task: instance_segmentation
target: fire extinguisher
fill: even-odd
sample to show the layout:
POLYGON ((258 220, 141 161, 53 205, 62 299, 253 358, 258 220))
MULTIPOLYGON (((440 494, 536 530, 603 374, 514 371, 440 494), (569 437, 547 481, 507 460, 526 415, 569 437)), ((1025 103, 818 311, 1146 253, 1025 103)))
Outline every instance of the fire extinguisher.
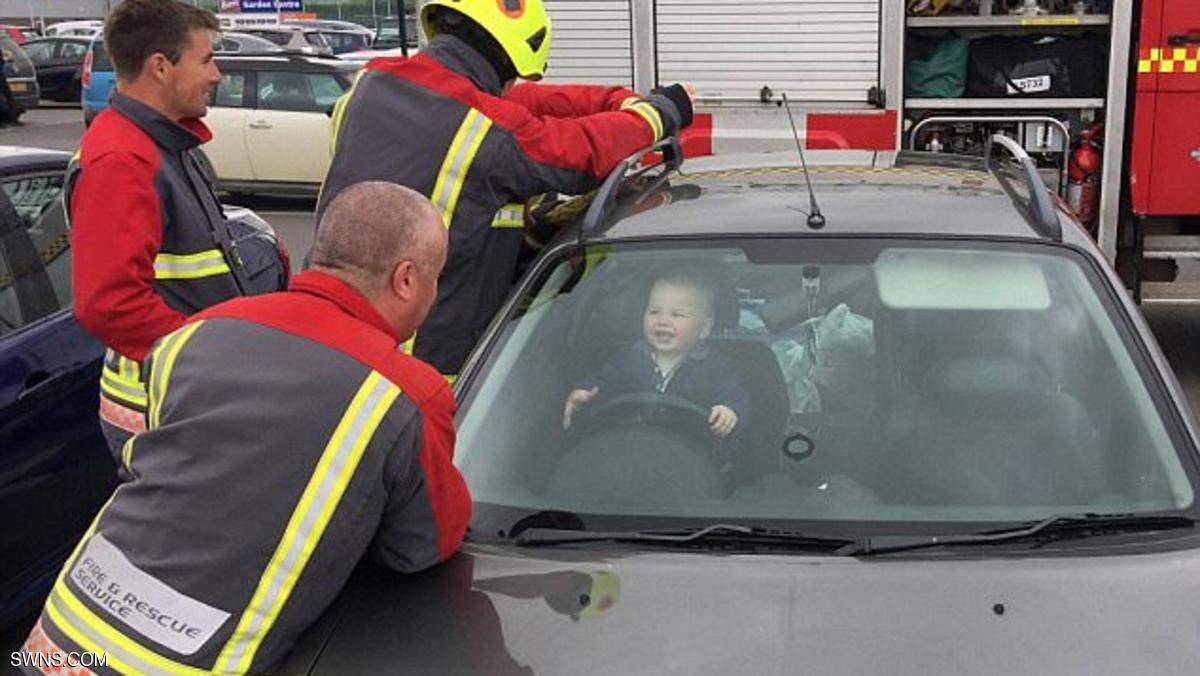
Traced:
POLYGON ((1068 171, 1068 204, 1082 223, 1090 228, 1095 222, 1098 212, 1100 194, 1099 189, 1102 161, 1099 139, 1103 130, 1103 123, 1097 122, 1089 126, 1080 133, 1080 141, 1070 155, 1068 171))

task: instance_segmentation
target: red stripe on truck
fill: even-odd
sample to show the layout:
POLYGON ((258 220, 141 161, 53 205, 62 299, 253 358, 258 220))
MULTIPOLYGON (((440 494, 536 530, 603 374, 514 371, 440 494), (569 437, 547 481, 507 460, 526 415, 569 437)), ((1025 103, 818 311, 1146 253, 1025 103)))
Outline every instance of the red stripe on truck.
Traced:
POLYGON ((805 137, 805 145, 807 150, 859 150, 892 151, 896 150, 896 130, 897 114, 895 109, 877 112, 863 113, 808 113, 805 137))

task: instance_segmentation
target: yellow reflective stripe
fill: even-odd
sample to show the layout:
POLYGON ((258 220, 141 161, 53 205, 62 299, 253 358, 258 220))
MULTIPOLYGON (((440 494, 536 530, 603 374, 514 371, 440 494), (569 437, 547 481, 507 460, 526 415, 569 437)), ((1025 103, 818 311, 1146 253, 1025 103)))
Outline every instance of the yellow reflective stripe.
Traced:
POLYGON ((524 205, 520 203, 511 203, 503 206, 498 210, 491 224, 492 228, 520 228, 524 227, 524 205))
POLYGON ((134 440, 137 438, 136 434, 130 436, 122 447, 122 464, 127 470, 131 470, 133 446, 134 440))
POLYGON ((451 386, 455 385, 458 375, 456 374, 442 374, 443 378, 446 379, 447 383, 451 386))
POLYGON ((181 255, 160 253, 156 257, 154 262, 155 278, 160 279, 193 279, 229 273, 230 269, 221 251, 214 249, 192 254, 181 255))
POLYGON ((171 660, 155 653, 124 636, 83 604, 61 578, 54 588, 45 607, 56 627, 87 651, 108 656, 110 660, 109 666, 123 673, 166 673, 191 675, 208 674, 208 671, 171 660))
POLYGON ((151 385, 152 389, 148 414, 148 429, 158 428, 161 418, 161 413, 163 402, 165 398, 171 372, 181 349, 205 321, 198 321, 176 331, 163 341, 155 351, 151 377, 151 385))
POLYGON ((360 69, 351 86, 335 103, 332 110, 330 134, 330 148, 331 158, 336 151, 338 138, 341 126, 343 122, 345 111, 357 85, 359 79, 365 71, 360 69))
POLYGON ((638 99, 629 98, 624 101, 621 106, 621 110, 630 110, 636 113, 644 119, 650 125, 656 141, 663 138, 663 127, 660 113, 653 105, 645 101, 638 99))
POLYGON ((111 398, 144 408, 147 404, 147 394, 143 384, 136 380, 131 380, 120 375, 106 366, 102 370, 100 384, 102 391, 111 398))
POLYGON ((430 199, 443 215, 444 224, 449 227, 470 167, 477 152, 493 122, 478 111, 472 108, 467 113, 456 134, 439 171, 430 199))
POLYGON ((263 639, 271 629, 329 522, 366 448, 387 411, 401 393, 399 388, 373 370, 362 384, 329 441, 290 519, 283 536, 233 634, 222 650, 214 668, 218 672, 244 672, 248 670, 263 639))

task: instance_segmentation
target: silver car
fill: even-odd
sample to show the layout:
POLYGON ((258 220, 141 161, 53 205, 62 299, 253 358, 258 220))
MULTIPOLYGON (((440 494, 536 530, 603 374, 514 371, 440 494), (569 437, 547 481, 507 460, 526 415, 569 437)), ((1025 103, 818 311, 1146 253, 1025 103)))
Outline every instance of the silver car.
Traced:
POLYGON ((277 26, 268 28, 243 28, 240 32, 266 39, 287 51, 306 54, 329 56, 333 55, 333 50, 319 29, 294 26, 277 26))
POLYGON ((1195 424, 1177 382, 1123 285, 1064 204, 1051 196, 1019 146, 996 139, 988 165, 904 156, 896 169, 815 169, 811 193, 791 157, 766 155, 689 162, 686 174, 644 175, 621 183, 620 174, 544 248, 457 378, 457 464, 469 483, 475 503, 467 543, 450 562, 416 575, 396 575, 366 565, 299 646, 285 672, 362 673, 398 668, 411 673, 1186 674, 1200 666, 1200 539, 1195 529, 1200 471, 1195 424), (656 373, 677 334, 650 321, 661 284, 692 291, 676 317, 698 330, 675 368, 656 373), (738 408, 732 434, 714 434, 715 405, 738 408), (592 388, 592 397, 564 421, 568 393, 592 388))

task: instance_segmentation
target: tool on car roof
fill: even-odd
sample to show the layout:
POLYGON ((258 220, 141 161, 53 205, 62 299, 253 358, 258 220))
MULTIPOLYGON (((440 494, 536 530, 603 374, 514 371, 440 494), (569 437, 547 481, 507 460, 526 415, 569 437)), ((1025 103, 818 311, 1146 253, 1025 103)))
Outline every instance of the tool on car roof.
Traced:
POLYGON ((814 230, 823 228, 826 223, 825 217, 822 215, 816 200, 805 158, 786 93, 782 93, 782 102, 787 114, 801 162, 810 199, 810 212, 807 218, 807 225, 814 230))

